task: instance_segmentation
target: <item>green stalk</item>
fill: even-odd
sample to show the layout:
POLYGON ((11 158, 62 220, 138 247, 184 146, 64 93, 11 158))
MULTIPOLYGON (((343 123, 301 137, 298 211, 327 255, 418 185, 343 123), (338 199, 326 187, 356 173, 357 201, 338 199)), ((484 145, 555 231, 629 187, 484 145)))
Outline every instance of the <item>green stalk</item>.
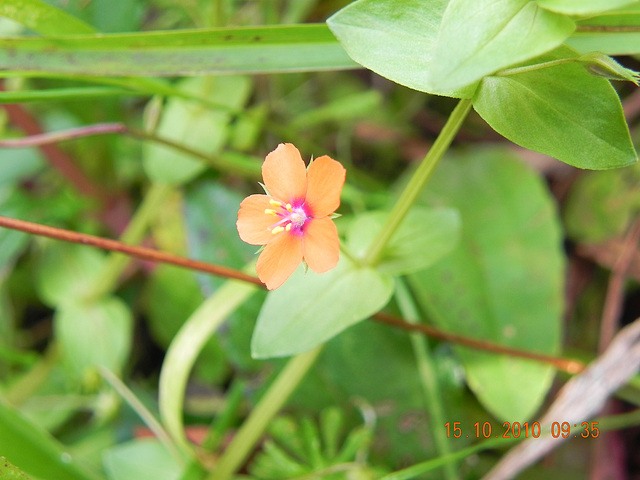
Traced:
POLYGON ((373 242, 364 258, 363 265, 374 266, 378 263, 387 244, 417 199, 420 193, 429 179, 434 169, 450 145, 471 108, 472 104, 470 99, 461 99, 444 126, 438 137, 403 191, 391 212, 380 234, 373 242))
MULTIPOLYGON (((447 421, 443 405, 436 372, 436 368, 430 354, 427 338, 420 333, 412 332, 410 337, 417 365, 426 407, 430 417, 431 433, 437 451, 440 456, 449 456, 452 452, 451 447, 443 427, 447 421)), ((396 298, 404 319, 409 323, 418 324, 419 313, 410 293, 402 279, 396 279, 396 298)), ((445 478, 449 480, 458 480, 458 476, 455 463, 451 462, 443 465, 445 478)))
POLYGON ((232 280, 226 282, 193 313, 175 336, 168 349, 161 370, 159 384, 159 407, 161 418, 165 428, 176 445, 186 457, 195 457, 193 447, 188 441, 184 432, 183 417, 184 396, 190 372, 200 352, 210 337, 233 311, 253 294, 258 288, 254 285, 232 280))
MULTIPOLYGON (((160 207, 171 191, 173 187, 167 184, 153 183, 145 196, 143 201, 120 238, 122 242, 130 244, 139 244, 144 238, 150 225, 160 210, 160 207)), ((98 298, 114 290, 120 277, 131 260, 129 256, 118 253, 111 253, 108 258, 102 273, 99 278, 100 282, 94 286, 87 294, 87 298, 98 298)))
POLYGON ((242 465, 262 436, 267 426, 280 409, 314 363, 322 348, 320 345, 313 350, 293 357, 287 364, 253 410, 241 427, 211 473, 206 480, 228 480, 242 465))

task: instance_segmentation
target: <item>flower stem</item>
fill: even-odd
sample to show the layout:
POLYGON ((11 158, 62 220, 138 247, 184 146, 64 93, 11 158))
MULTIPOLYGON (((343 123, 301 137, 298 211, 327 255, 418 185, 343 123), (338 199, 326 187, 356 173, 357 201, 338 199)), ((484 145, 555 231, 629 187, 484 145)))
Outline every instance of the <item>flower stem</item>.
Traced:
POLYGON ((373 242, 364 258, 364 265, 374 266, 378 263, 387 244, 415 202, 431 175, 434 169, 450 145, 472 106, 471 99, 461 99, 457 105, 431 148, 406 186, 391 212, 380 234, 373 242))
MULTIPOLYGON (((435 365, 430 354, 428 341, 426 337, 414 331, 410 336, 423 393, 425 403, 431 423, 435 427, 431 429, 434 443, 440 457, 452 454, 451 446, 444 429, 439 427, 446 423, 445 409, 442 401, 443 397, 438 381, 435 365)), ((396 279, 396 298, 404 319, 411 324, 419 324, 419 314, 413 298, 406 285, 401 279, 396 279)), ((444 476, 447 480, 455 480, 459 479, 455 462, 443 464, 444 476)))
POLYGON ((293 357, 287 364, 263 396, 239 430, 211 473, 206 480, 228 480, 242 465, 262 435, 267 426, 280 409, 314 363, 322 349, 322 345, 313 350, 293 357))

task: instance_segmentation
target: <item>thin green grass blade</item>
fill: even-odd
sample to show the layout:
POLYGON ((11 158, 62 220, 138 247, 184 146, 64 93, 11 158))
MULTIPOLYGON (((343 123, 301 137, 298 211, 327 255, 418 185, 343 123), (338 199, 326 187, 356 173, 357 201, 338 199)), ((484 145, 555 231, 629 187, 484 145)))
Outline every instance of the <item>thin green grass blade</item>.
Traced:
POLYGON ((328 28, 323 24, 212 29, 121 34, 57 36, 47 37, 17 37, 0 39, 0 62, 4 70, 34 71, 103 76, 174 76, 214 74, 289 72, 347 69, 359 67, 345 52, 328 28))
POLYGON ((125 89, 102 87, 81 87, 77 88, 66 88, 42 90, 6 91, 0 92, 0 103, 19 103, 39 101, 83 100, 87 98, 118 96, 137 96, 146 95, 143 93, 125 89))

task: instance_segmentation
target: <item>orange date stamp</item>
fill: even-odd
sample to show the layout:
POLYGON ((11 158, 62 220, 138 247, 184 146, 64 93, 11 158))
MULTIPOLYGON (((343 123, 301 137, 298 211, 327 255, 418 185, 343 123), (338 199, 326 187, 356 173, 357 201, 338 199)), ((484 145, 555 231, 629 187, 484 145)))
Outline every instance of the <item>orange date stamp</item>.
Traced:
MULTIPOLYGON (((543 432, 539 422, 535 422, 531 423, 527 422, 522 423, 518 422, 504 422, 498 432, 490 422, 481 423, 477 422, 465 430, 465 425, 461 422, 447 422, 445 425, 447 437, 460 438, 460 437, 471 438, 539 438, 543 432)), ((555 438, 569 438, 571 435, 574 438, 597 438, 599 434, 598 422, 585 422, 572 424, 568 422, 554 422, 548 427, 548 433, 555 438)))

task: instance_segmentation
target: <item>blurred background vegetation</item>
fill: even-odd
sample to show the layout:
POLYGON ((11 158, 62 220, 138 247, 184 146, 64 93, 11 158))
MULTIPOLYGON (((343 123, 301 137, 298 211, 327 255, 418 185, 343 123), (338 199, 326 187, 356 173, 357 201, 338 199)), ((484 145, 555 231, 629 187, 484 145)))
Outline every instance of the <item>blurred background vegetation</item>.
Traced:
MULTIPOLYGON (((238 205, 245 195, 257 192, 261 161, 279 142, 294 142, 305 158, 328 154, 347 166, 348 182, 340 212, 348 223, 350 215, 389 205, 398 181, 424 156, 446 120, 455 101, 406 89, 366 70, 167 79, 172 87, 209 101, 210 105, 178 96, 119 95, 59 98, 4 105, 0 112, 0 133, 7 139, 114 121, 145 135, 113 134, 74 139, 40 148, 0 149, 0 214, 115 239, 137 220, 123 239, 182 255, 240 269, 254 258, 255 249, 239 241, 235 227, 238 205), (182 151, 157 140, 177 142, 182 151)), ((1 229, 0 234, 0 419, 5 432, 26 432, 21 424, 10 426, 16 413, 54 436, 79 463, 82 473, 41 478, 173 479, 202 477, 202 471, 188 472, 172 457, 130 406, 93 365, 97 360, 118 375, 150 412, 157 413, 158 376, 167 347, 187 317, 225 280, 143 260, 125 262, 104 252, 1 229), (68 301, 108 293, 97 305, 68 301)), ((333 339, 271 428, 269 438, 240 472, 255 478, 295 478, 339 464, 323 476, 370 478, 437 456, 431 431, 446 428, 430 421, 423 405, 420 379, 407 332, 366 320, 333 339)), ((480 158, 491 158, 477 167, 448 174, 495 178, 505 161, 520 165, 500 180, 505 186, 523 176, 544 187, 563 235, 566 272, 563 354, 587 360, 597 352, 609 276, 640 206, 640 173, 637 167, 590 173, 513 146, 472 113, 459 133, 453 155, 461 166, 480 158)), ((186 391, 185 414, 188 437, 201 445, 203 463, 210 466, 285 361, 251 359, 249 344, 255 320, 265 295, 260 291, 236 310, 200 354, 186 391)), ((50 0, 46 1, 105 33, 321 22, 348 3, 344 0, 50 0)), ((431 349, 449 420, 470 425, 487 422, 502 426, 467 389, 461 363, 450 344, 434 342, 431 349)), ((558 450, 548 462, 529 471, 523 478, 586 478, 593 441, 577 438, 558 450)), ((7 92, 84 88, 87 81, 46 75, 14 75, 4 71, 2 87, 7 92)), ((627 273, 634 281, 618 300, 624 324, 640 315, 640 258, 635 252, 627 273)), ((475 193, 461 188, 444 202, 468 209, 478 229, 492 217, 475 193)), ((499 450, 471 456, 459 464, 462 478, 477 478, 501 455, 499 450)), ((640 97, 632 85, 617 85, 635 141, 640 97)), ((618 438, 626 444, 627 468, 637 476, 638 429, 622 430, 618 438)), ((37 477, 47 455, 27 454, 11 461, 37 477)), ((0 36, 36 34, 19 24, 0 17, 0 36)), ((48 444, 27 434, 11 440, 28 450, 48 444)), ((475 434, 453 441, 453 451, 475 443, 475 434)), ((0 478, 28 478, 7 466, 0 478)), ((638 69, 636 58, 620 59, 627 67, 638 69)), ((448 194, 434 188, 435 201, 448 194)))

